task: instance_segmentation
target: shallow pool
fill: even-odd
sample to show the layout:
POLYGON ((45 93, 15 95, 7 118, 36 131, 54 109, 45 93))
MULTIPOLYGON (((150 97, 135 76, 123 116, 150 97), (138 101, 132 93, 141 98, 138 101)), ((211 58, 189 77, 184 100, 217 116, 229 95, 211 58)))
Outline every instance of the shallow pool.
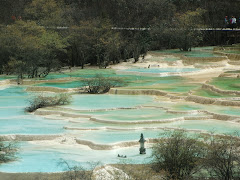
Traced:
POLYGON ((240 91, 240 80, 239 78, 223 77, 216 77, 218 78, 213 78, 211 82, 209 83, 221 89, 226 90, 231 90, 240 91))
POLYGON ((85 84, 79 81, 72 81, 72 82, 56 83, 49 83, 51 82, 38 84, 36 86, 52 87, 63 88, 74 88, 83 87, 84 85, 85 84))
POLYGON ((63 106, 68 107, 74 109, 88 110, 101 109, 105 109, 124 108, 128 108, 143 105, 149 103, 153 101, 153 97, 149 96, 133 95, 127 96, 129 95, 115 95, 105 94, 101 95, 72 95, 73 101, 70 105, 63 106))
POLYGON ((148 73, 152 73, 156 74, 161 73, 176 73, 189 72, 193 72, 198 71, 201 69, 193 68, 142 68, 144 69, 140 68, 138 69, 130 69, 124 70, 128 72, 133 72, 148 73))
MULTIPOLYGON (((83 132, 79 131, 79 134, 76 134, 76 137, 80 139, 91 141, 95 143, 105 144, 106 143, 115 143, 123 141, 132 141, 139 140, 139 136, 142 132, 143 133, 145 138, 155 138, 159 137, 160 134, 164 132, 164 130, 162 129, 143 129, 139 127, 139 129, 133 130, 124 130, 124 128, 121 130, 96 130, 93 134, 92 131, 85 131, 83 132)), ((160 124, 156 125, 156 127, 163 128, 181 128, 191 130, 194 132, 194 130, 200 130, 204 132, 223 134, 232 134, 235 132, 239 132, 240 130, 240 125, 236 123, 230 123, 225 121, 211 120, 187 120, 183 121, 180 121, 160 124)), ((197 133, 200 131, 196 131, 197 133)))
POLYGON ((100 151, 96 150, 92 150, 84 146, 78 145, 62 145, 62 146, 55 144, 44 144, 40 143, 34 144, 25 142, 20 144, 21 146, 21 150, 18 156, 20 158, 16 161, 0 165, 0 171, 11 172, 58 172, 68 170, 64 165, 59 164, 63 159, 68 162, 71 167, 75 165, 83 167, 85 169, 90 169, 92 164, 100 162, 101 164, 124 163, 132 163, 136 164, 147 163, 151 161, 151 149, 147 147, 147 155, 139 155, 139 148, 138 146, 126 148, 121 148, 114 150, 102 150, 100 151), (127 158, 118 158, 118 154, 127 156, 127 158))
MULTIPOLYGON (((73 95, 72 99, 72 103, 61 108, 50 108, 47 110, 60 111, 70 114, 78 115, 80 117, 63 116, 59 118, 60 113, 46 117, 42 117, 31 114, 25 113, 24 109, 28 104, 28 98, 33 94, 25 92, 24 88, 17 86, 11 86, 0 90, 0 124, 1 128, 0 133, 2 135, 18 134, 31 135, 43 135, 56 134, 88 141, 99 144, 108 144, 119 143, 125 141, 138 141, 142 132, 145 138, 158 138, 159 134, 164 132, 164 128, 170 129, 177 128, 184 128, 190 130, 200 130, 205 132, 226 133, 232 133, 236 131, 240 131, 240 125, 229 122, 213 120, 192 120, 198 116, 207 116, 203 113, 197 113, 197 111, 189 112, 192 110, 207 110, 211 112, 235 115, 240 116, 239 108, 223 107, 217 106, 203 105, 187 102, 180 100, 173 100, 161 97, 156 101, 154 96, 132 95, 118 95, 102 94, 98 95, 80 94, 73 95), (154 123, 147 122, 143 124, 126 124, 125 121, 141 121, 173 119, 178 118, 176 122, 154 123), (86 115, 87 114, 101 120, 105 120, 105 122, 100 122, 92 121, 88 118, 83 118, 79 115, 86 115), (185 111, 189 113, 180 112, 176 114, 166 111, 170 110, 185 111), (190 120, 183 120, 183 117, 194 117, 190 120), (120 121, 124 123, 116 124, 110 122, 112 121, 120 121)), ((147 155, 139 156, 139 147, 135 146, 127 148, 119 148, 112 150, 95 150, 91 149, 87 146, 74 143, 67 143, 54 140, 44 140, 46 141, 20 142, 20 149, 17 161, 0 165, 0 171, 15 172, 53 172, 65 170, 64 167, 57 165, 61 158, 73 164, 76 164, 88 168, 88 162, 93 162, 100 161, 104 164, 118 163, 123 160, 118 158, 116 154, 127 155, 127 163, 145 163, 150 162, 151 149, 147 148, 147 155)))
POLYGON ((215 54, 214 55, 213 48, 214 47, 201 47, 203 48, 199 47, 201 48, 193 48, 192 51, 181 51, 178 49, 163 50, 159 51, 155 51, 153 52, 161 53, 174 54, 172 55, 177 54, 177 55, 179 54, 184 55, 190 57, 219 57, 219 55, 215 54))
POLYGON ((66 122, 57 120, 59 121, 48 120, 42 117, 35 116, 25 112, 25 107, 28 106, 28 98, 32 95, 24 91, 25 88, 18 86, 9 86, 11 87, 0 90, 0 125, 1 127, 0 134, 30 134, 28 135, 35 134, 58 134, 64 132, 63 126, 66 125, 66 122))

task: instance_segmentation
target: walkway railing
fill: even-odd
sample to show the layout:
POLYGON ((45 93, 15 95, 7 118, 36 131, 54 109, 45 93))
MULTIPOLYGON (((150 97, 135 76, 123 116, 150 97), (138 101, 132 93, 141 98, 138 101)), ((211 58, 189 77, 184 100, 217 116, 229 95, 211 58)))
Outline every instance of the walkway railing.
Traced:
MULTIPOLYGON (((195 28, 192 30, 205 31, 240 31, 240 30, 239 26, 238 28, 195 28)), ((144 28, 127 27, 113 27, 110 29, 115 30, 120 30, 137 31, 149 31, 152 29, 150 28, 146 28, 142 27, 144 28)), ((47 29, 65 30, 72 28, 71 27, 63 26, 51 26, 53 27, 49 26, 45 27, 46 26, 41 26, 47 29)), ((171 30, 179 30, 176 28, 177 29, 173 28, 168 28, 171 30)), ((0 27, 6 27, 6 25, 0 25, 0 27)))

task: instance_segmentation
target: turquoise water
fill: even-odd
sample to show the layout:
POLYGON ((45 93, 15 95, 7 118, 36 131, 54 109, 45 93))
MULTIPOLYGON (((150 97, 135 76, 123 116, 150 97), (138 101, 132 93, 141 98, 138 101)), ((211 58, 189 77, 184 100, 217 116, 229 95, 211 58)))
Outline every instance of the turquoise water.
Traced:
POLYGON ((69 105, 63 106, 65 107, 69 107, 69 108, 85 110, 98 109, 103 109, 122 108, 127 108, 141 105, 149 103, 153 101, 153 97, 149 96, 143 96, 135 95, 137 96, 119 95, 114 95, 105 94, 101 95, 74 95, 72 96, 73 102, 69 105))
MULTIPOLYGON (((99 73, 102 75, 106 77, 116 77, 121 78, 125 81, 127 86, 147 86, 157 84, 170 84, 177 83, 185 80, 184 79, 184 78, 177 76, 157 77, 148 77, 136 75, 127 75, 115 74, 115 72, 109 71, 111 72, 99 73)), ((51 82, 36 84, 36 86, 46 86, 50 87, 67 88, 75 88, 84 86, 84 84, 80 81, 81 80, 77 81, 73 80, 75 81, 62 83, 51 82)), ((71 75, 71 77, 92 78, 96 75, 97 72, 95 72, 95 74, 84 74, 86 73, 84 69, 82 75, 80 70, 78 74, 71 75)), ((50 76, 50 78, 55 79, 63 77, 60 75, 54 74, 50 76)), ((69 75, 64 75, 67 76, 69 75)))
POLYGON ((188 57, 204 57, 202 58, 207 57, 219 57, 219 55, 212 54, 214 53, 212 52, 208 52, 196 51, 192 51, 188 53, 183 54, 188 57))
POLYGON ((13 79, 17 78, 15 77, 17 76, 0 76, 0 80, 13 79))
POLYGON ((47 74, 49 75, 44 78, 41 79, 48 79, 48 80, 52 79, 65 78, 70 77, 70 75, 63 73, 58 73, 60 74, 54 73, 55 74, 51 73, 49 74, 47 74))
MULTIPOLYGON (((133 75, 116 75, 116 74, 112 76, 122 78, 126 82, 126 86, 132 87, 137 86, 149 86, 157 84, 173 84, 183 82, 184 84, 185 79, 179 76, 175 76, 157 77, 149 77, 133 75)), ((84 83, 79 80, 80 81, 75 81, 62 83, 50 82, 38 84, 34 85, 36 86, 56 87, 58 88, 74 88, 83 87, 84 85, 84 83)))
POLYGON ((199 48, 193 48, 192 51, 181 51, 178 49, 171 49, 167 50, 157 51, 155 52, 162 53, 166 53, 170 54, 169 53, 174 55, 175 54, 179 54, 184 55, 190 57, 219 57, 219 55, 214 54, 213 49, 213 47, 201 47, 199 48))
POLYGON ((204 110, 219 114, 235 116, 240 116, 240 107, 221 106, 211 105, 205 105, 193 103, 191 104, 177 104, 172 106, 173 109, 181 111, 196 110, 204 110))
POLYGON ((84 84, 82 82, 78 81, 74 81, 72 82, 56 83, 43 83, 35 85, 37 86, 41 86, 50 87, 65 88, 76 88, 84 86, 84 84))
POLYGON ((127 86, 147 86, 157 84, 172 84, 180 82, 184 82, 185 79, 179 76, 175 76, 157 77, 151 77, 132 75, 118 75, 121 77, 125 77, 127 82, 128 82, 127 86))

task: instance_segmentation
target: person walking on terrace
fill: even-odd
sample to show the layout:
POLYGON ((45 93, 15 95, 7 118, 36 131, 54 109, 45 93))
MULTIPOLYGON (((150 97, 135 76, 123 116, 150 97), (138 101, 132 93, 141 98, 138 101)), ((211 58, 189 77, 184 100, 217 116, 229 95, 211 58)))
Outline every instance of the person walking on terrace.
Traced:
POLYGON ((229 25, 228 18, 228 16, 225 16, 224 20, 225 26, 226 29, 229 25))
POLYGON ((232 29, 235 28, 236 28, 237 24, 236 25, 237 21, 236 23, 236 17, 232 16, 232 20, 231 25, 232 23, 232 29))

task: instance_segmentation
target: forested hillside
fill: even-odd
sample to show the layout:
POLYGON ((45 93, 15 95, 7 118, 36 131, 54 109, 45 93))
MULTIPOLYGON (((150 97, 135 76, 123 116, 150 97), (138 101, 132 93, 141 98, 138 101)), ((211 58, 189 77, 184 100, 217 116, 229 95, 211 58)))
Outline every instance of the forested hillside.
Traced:
POLYGON ((172 48, 179 48, 180 50, 189 51, 194 46, 207 44, 204 39, 204 32, 196 30, 197 28, 212 27, 224 27, 224 16, 236 16, 238 20, 240 13, 240 0, 0 0, 0 73, 13 74, 17 74, 20 78, 25 76, 30 78, 46 76, 52 69, 62 66, 81 66, 83 69, 85 64, 97 65, 100 67, 105 67, 111 63, 118 63, 121 59, 134 58, 137 62, 139 57, 145 55, 147 51, 151 49, 172 48), (125 28, 149 28, 145 30, 113 30, 112 27, 125 28))

